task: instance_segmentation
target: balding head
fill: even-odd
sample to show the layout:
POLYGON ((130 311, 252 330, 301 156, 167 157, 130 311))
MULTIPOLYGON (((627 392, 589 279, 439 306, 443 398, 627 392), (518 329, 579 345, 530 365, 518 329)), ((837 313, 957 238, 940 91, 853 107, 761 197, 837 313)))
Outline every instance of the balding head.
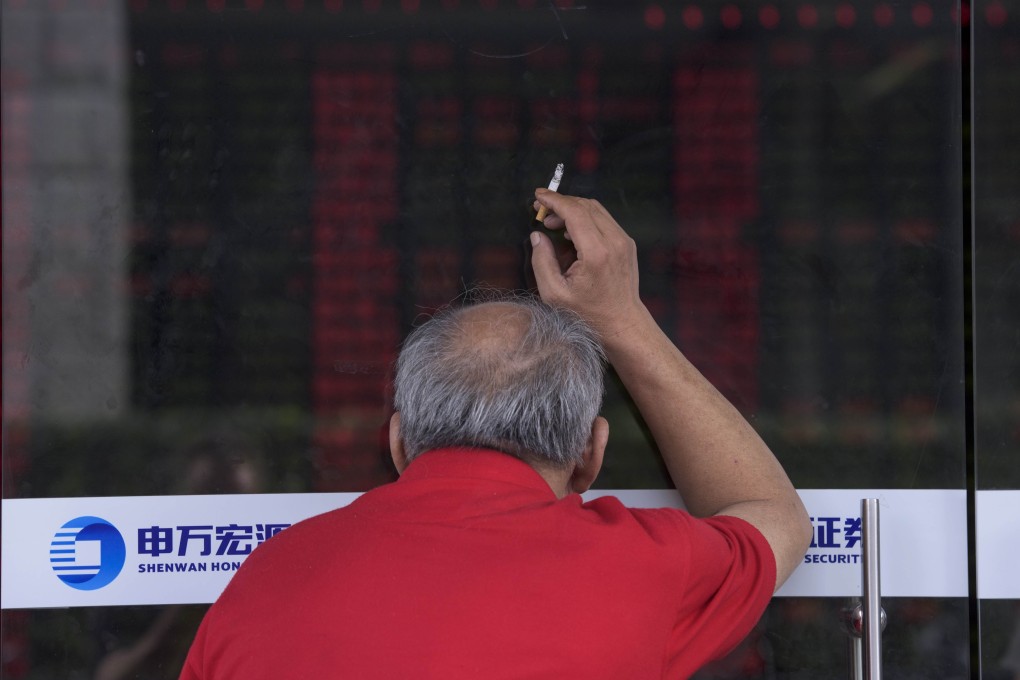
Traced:
POLYGON ((488 302, 468 306, 458 310, 449 337, 450 343, 447 351, 455 353, 466 352, 487 360, 501 358, 520 347, 531 325, 531 312, 518 303, 504 302, 488 302))
POLYGON ((406 341, 397 366, 395 405, 400 414, 400 431, 408 460, 429 449, 456 446, 491 447, 533 462, 563 466, 579 462, 601 404, 603 389, 603 354, 594 332, 576 314, 529 298, 498 301, 445 310, 414 331, 406 341))

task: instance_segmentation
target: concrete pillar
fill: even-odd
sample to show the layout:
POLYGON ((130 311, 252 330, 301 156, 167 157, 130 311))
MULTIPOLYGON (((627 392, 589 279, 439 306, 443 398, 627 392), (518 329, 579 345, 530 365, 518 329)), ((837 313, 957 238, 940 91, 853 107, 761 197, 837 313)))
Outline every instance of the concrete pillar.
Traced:
POLYGON ((128 176, 128 96, 126 3, 115 0, 2 0, 2 50, 3 312, 3 419, 87 420, 115 415, 127 408, 129 375, 127 259, 128 232, 132 211, 128 176))

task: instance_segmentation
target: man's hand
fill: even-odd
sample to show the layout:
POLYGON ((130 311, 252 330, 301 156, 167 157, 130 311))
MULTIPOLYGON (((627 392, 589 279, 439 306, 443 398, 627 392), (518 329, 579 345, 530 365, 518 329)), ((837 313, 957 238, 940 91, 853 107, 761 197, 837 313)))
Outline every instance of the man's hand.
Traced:
POLYGON ((588 321, 605 339, 610 338, 644 318, 645 311, 638 292, 638 269, 635 243, 598 201, 564 195, 542 188, 535 190, 536 203, 551 210, 543 223, 550 230, 565 229, 565 238, 573 244, 575 256, 564 258, 559 254, 548 236, 537 231, 530 234, 533 248, 532 265, 541 298, 548 303, 572 309, 588 321))

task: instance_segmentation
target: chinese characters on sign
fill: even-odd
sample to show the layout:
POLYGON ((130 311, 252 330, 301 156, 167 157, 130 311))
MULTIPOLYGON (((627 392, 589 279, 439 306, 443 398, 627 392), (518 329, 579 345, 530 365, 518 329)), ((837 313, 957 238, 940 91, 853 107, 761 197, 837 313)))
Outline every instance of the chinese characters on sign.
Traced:
MULTIPOLYGON (((137 554, 158 557, 162 555, 174 555, 178 557, 243 557, 249 555, 254 548, 291 525, 283 523, 244 525, 232 523, 224 525, 201 525, 153 526, 138 528, 137 533, 137 554)), ((138 565, 138 573, 201 571, 235 571, 240 567, 241 559, 216 562, 151 562, 138 565)))
MULTIPOLYGON (((202 525, 189 525, 177 526, 177 556, 188 556, 190 544, 195 541, 201 547, 197 555, 206 556, 212 554, 212 546, 215 539, 217 547, 215 554, 219 556, 230 555, 249 555, 253 548, 291 525, 287 524, 272 524, 238 525, 232 523, 224 526, 202 525)), ((155 556, 172 553, 174 549, 174 527, 152 526, 138 529, 138 554, 155 556)))
POLYGON ((813 525, 814 531, 810 548, 804 559, 804 564, 858 564, 860 559, 859 545, 861 536, 861 517, 820 516, 810 518, 813 525), (857 552, 848 552, 856 548, 857 552))

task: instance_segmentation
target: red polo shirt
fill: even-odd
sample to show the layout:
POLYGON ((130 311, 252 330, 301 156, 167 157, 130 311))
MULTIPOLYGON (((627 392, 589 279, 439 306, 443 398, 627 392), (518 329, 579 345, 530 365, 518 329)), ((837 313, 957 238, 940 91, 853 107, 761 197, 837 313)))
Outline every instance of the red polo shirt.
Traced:
POLYGON ((522 461, 494 451, 453 449, 426 453, 413 462, 397 482, 367 492, 350 505, 294 525, 254 551, 206 615, 180 678, 192 679, 463 678, 587 678, 685 678, 738 643, 756 623, 771 596, 775 580, 774 556, 762 535, 744 520, 728 517, 700 520, 673 509, 629 509, 607 496, 585 504, 577 494, 558 500, 542 477, 522 461))

